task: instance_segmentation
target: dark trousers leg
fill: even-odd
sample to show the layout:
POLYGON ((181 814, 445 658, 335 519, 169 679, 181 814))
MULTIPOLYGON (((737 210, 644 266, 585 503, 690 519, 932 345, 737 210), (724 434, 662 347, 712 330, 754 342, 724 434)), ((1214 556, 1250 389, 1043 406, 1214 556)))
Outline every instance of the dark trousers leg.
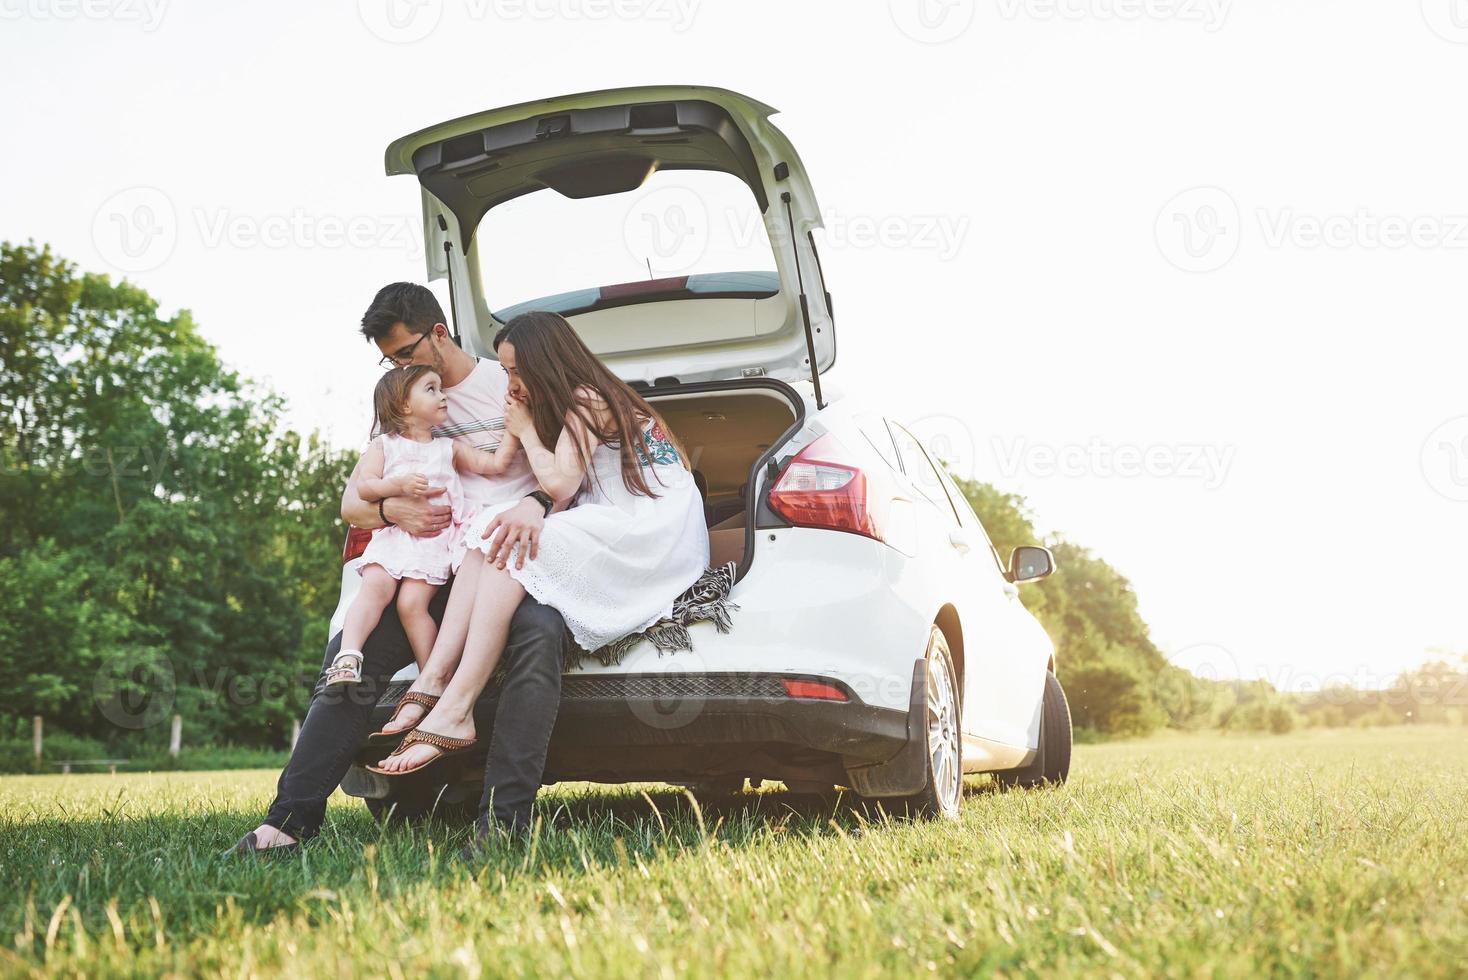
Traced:
MULTIPOLYGON (((359 684, 325 688, 324 675, 341 646, 340 632, 327 645, 322 669, 294 750, 279 779, 276 798, 263 822, 300 839, 309 839, 319 832, 328 798, 342 780, 367 735, 374 707, 391 677, 413 660, 411 647, 392 603, 384 610, 381 621, 363 645, 363 681, 359 684)), ((439 589, 429 607, 436 622, 441 621, 449 590, 449 584, 439 589)))
POLYGON ((475 709, 477 731, 490 734, 478 828, 486 833, 491 824, 512 832, 529 827, 533 805, 543 775, 549 741, 559 708, 563 658, 566 642, 564 622, 559 612, 527 595, 512 617, 506 648, 504 682, 486 688, 475 709))

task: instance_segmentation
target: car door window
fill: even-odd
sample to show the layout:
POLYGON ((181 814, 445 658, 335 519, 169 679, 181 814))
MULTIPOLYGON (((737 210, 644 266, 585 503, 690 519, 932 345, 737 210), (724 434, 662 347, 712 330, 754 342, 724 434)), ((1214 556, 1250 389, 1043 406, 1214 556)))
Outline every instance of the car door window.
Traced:
POLYGON ((940 462, 937 468, 945 488, 948 492, 961 525, 968 528, 983 539, 998 569, 1002 573, 1007 570, 998 552, 984 529, 967 497, 961 492, 944 466, 940 462))
POLYGON ((891 434, 888 429, 885 420, 869 415, 862 414, 855 417, 854 421, 869 443, 892 469, 900 472, 901 468, 891 434))
POLYGON ((944 488, 940 477, 920 443, 905 429, 889 420, 889 424, 907 480, 919 494, 945 512, 957 524, 957 513, 944 488))

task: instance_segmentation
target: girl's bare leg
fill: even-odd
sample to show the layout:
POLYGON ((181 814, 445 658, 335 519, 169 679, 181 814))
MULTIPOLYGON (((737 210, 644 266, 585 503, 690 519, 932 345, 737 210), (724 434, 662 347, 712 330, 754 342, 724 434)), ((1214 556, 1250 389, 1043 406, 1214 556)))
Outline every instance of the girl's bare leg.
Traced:
MULTIPOLYGON (((464 655, 436 706, 418 726, 425 731, 457 738, 465 738, 474 736, 473 707, 504 652, 511 619, 525 594, 525 589, 504 570, 483 562, 464 649, 464 655)), ((384 770, 393 771, 409 768, 432 759, 439 752, 434 747, 419 744, 411 746, 402 754, 388 758, 379 764, 384 770)))
POLYGON ((420 672, 424 669, 434 646, 438 628, 428 610, 429 603, 440 587, 419 579, 404 578, 400 584, 396 605, 400 621, 407 636, 420 672))
POLYGON ((382 613, 391 600, 398 583, 381 565, 373 564, 363 569, 361 586, 346 614, 343 627, 341 649, 360 650, 362 645, 380 621, 382 613))
MULTIPOLYGON (((452 583, 442 623, 439 627, 426 663, 420 667, 419 677, 410 685, 410 690, 428 694, 440 694, 448 684, 456 669, 463 651, 485 557, 482 552, 470 548, 452 583)), ((409 704, 402 707, 396 718, 382 729, 389 734, 413 728, 423 716, 425 709, 415 704, 409 704)))

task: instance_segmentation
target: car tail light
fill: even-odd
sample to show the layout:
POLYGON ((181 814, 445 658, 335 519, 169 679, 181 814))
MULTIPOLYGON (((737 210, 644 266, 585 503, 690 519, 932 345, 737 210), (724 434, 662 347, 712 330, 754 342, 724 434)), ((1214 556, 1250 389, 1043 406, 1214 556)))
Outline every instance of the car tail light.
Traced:
POLYGON ((349 525, 348 533, 343 546, 342 558, 343 564, 362 555, 371 539, 372 533, 371 529, 364 529, 349 525))
POLYGON ((806 698, 840 701, 848 701, 848 697, 842 689, 833 684, 815 681, 785 678, 782 682, 788 696, 806 698))
POLYGON ((769 495, 769 502, 772 509, 796 526, 841 530, 883 540, 881 516, 873 505, 868 476, 844 445, 829 433, 819 437, 799 452, 780 475, 769 495))

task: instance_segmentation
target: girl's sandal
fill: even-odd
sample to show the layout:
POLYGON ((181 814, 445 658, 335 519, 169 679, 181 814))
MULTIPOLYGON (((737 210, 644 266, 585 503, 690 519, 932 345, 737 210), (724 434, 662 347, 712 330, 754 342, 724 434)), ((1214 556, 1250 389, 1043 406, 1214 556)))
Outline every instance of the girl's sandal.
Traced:
POLYGON ((409 769, 393 771, 385 770, 376 766, 366 766, 368 771, 389 777, 404 776, 423 770, 441 759, 467 751, 477 743, 477 738, 456 738, 425 731, 420 728, 415 728, 406 736, 395 750, 390 754, 389 758, 400 754, 415 744, 425 744, 438 750, 438 754, 426 761, 409 769))
POLYGON ((362 673, 363 656, 359 651, 342 651, 335 656, 330 667, 327 672, 325 682, 326 686, 361 683, 362 673))
POLYGON ((402 696, 384 727, 397 719, 403 708, 409 705, 416 705, 424 709, 424 713, 412 727, 391 732, 380 730, 367 736, 365 744, 372 747, 388 745, 398 741, 416 728, 418 724, 431 712, 440 699, 441 695, 434 695, 413 691, 409 691, 402 696))

